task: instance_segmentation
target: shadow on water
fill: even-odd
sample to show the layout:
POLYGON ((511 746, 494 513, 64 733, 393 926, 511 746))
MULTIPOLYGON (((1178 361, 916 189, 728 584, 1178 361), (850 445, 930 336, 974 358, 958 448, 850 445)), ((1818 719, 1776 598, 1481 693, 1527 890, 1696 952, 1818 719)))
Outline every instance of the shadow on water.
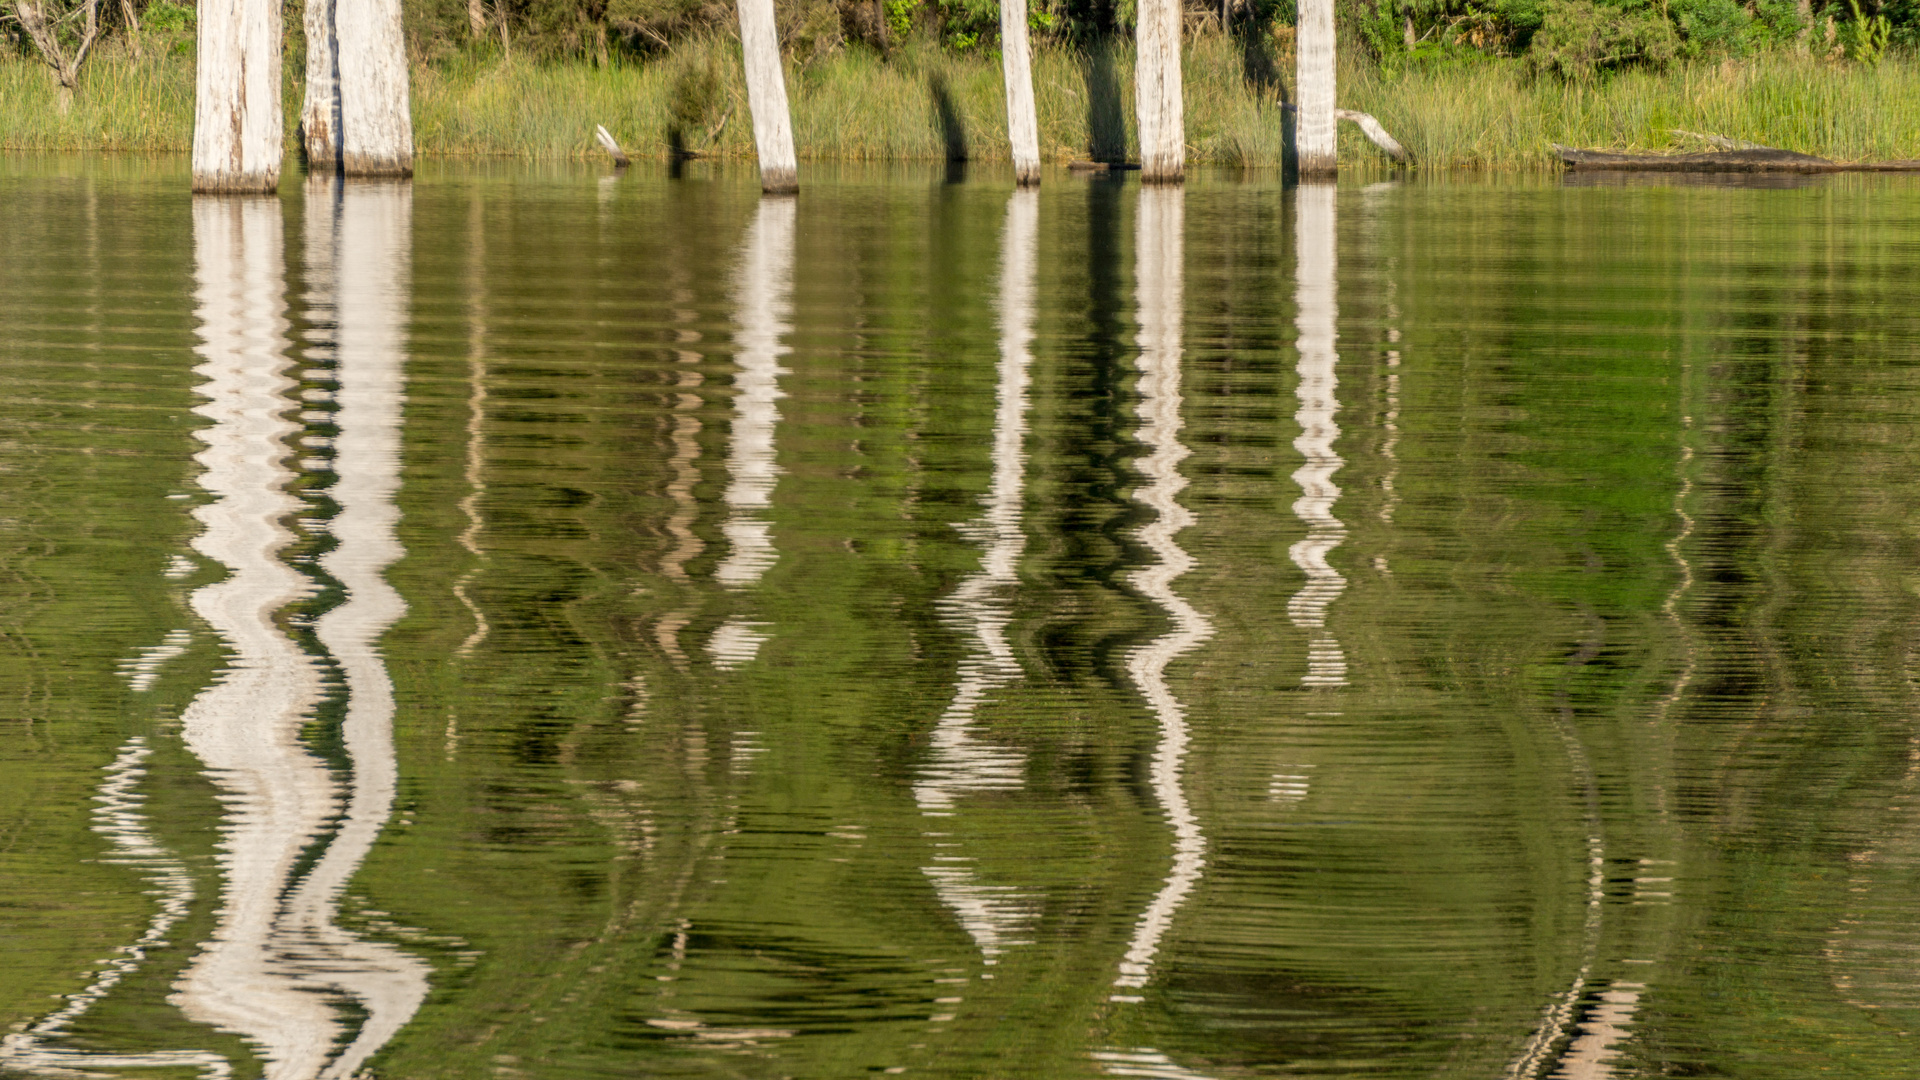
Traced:
MULTIPOLYGON (((952 164, 966 162, 970 156, 965 125, 954 103, 944 75, 936 73, 929 79, 929 88, 937 120, 940 126, 947 161, 950 166, 948 180, 954 182, 952 164)), ((963 169, 959 179, 965 179, 963 169)))
POLYGON ((1111 163, 1120 163, 1126 161, 1127 145, 1123 91, 1114 64, 1113 43, 1107 39, 1088 43, 1080 53, 1087 95, 1088 153, 1090 160, 1111 163))

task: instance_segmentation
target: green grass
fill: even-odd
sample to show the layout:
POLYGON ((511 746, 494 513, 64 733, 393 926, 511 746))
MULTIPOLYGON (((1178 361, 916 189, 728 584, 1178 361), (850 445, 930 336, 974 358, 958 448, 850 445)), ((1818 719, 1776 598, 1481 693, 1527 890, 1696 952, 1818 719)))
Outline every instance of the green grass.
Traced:
POLYGON ((1673 129, 1718 134, 1844 161, 1920 159, 1920 65, 1903 56, 1869 67, 1775 53, 1742 62, 1686 65, 1663 73, 1628 71, 1591 84, 1527 78, 1516 63, 1491 63, 1390 78, 1376 71, 1348 72, 1340 94, 1344 106, 1374 113, 1418 160, 1455 167, 1505 167, 1542 162, 1549 142, 1589 147, 1649 150, 1705 148, 1672 136, 1673 129))
MULTIPOLYGON (((1871 67, 1776 54, 1741 62, 1679 66, 1663 73, 1627 72, 1585 84, 1531 78, 1516 61, 1489 61, 1394 73, 1348 61, 1342 73, 1341 104, 1373 113, 1429 168, 1545 167, 1550 142, 1596 147, 1657 149, 1683 145, 1670 129, 1715 133, 1844 160, 1920 158, 1920 64, 1901 56, 1871 67)), ((423 156, 495 155, 548 160, 593 156, 592 126, 603 123, 637 156, 666 156, 670 115, 684 117, 685 146, 715 156, 750 158, 752 145, 736 46, 728 37, 686 41, 668 59, 609 67, 476 57, 416 68, 413 99, 417 147, 423 156)), ((843 51, 788 67, 798 152, 809 160, 941 160, 952 148, 977 161, 1007 158, 999 58, 986 54, 957 56, 920 44, 883 59, 865 51, 843 51)), ((91 60, 65 113, 46 69, 23 59, 0 60, 0 149, 185 152, 190 146, 193 68, 183 49, 149 48, 144 60, 110 47, 91 60)), ((1188 42, 1185 106, 1190 161, 1267 167, 1280 163, 1284 139, 1278 84, 1292 69, 1282 41, 1261 42, 1257 49, 1212 34, 1188 42)), ((1090 52, 1042 48, 1034 70, 1043 155, 1054 160, 1123 156, 1132 145, 1131 49, 1124 42, 1090 52)), ((1349 128, 1342 135, 1342 159, 1359 164, 1379 157, 1349 128)), ((299 89, 295 72, 288 71, 288 147, 292 150, 299 89)))

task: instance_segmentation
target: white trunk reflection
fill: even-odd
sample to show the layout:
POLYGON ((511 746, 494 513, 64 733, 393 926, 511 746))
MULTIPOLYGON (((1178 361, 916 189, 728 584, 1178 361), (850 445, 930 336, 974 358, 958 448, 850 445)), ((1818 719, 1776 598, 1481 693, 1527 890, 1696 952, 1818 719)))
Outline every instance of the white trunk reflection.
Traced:
MULTIPOLYGON (((1183 289, 1183 190, 1177 186, 1145 186, 1140 194, 1136 245, 1140 332, 1139 439, 1150 451, 1137 466, 1149 482, 1135 497, 1156 512, 1156 519, 1137 534, 1159 561, 1130 575, 1132 584, 1169 614, 1171 631, 1127 655, 1127 669, 1159 722, 1160 736, 1150 770, 1151 785, 1174 832, 1173 867, 1164 884, 1139 919, 1113 986, 1131 990, 1146 986, 1158 948, 1177 911, 1202 874, 1207 843, 1182 786, 1182 766, 1190 740, 1184 710, 1164 679, 1167 665, 1212 635, 1212 624, 1171 587, 1195 562, 1174 540, 1195 518, 1176 499, 1188 483, 1177 468, 1190 452, 1180 441, 1183 289)), ((1115 994, 1115 1001, 1138 1001, 1138 995, 1115 994)))
MULTIPOLYGON (((780 358, 791 350, 781 340, 790 330, 796 203, 790 199, 762 199, 746 237, 736 281, 739 374, 736 383, 735 410, 726 465, 730 482, 723 496, 730 515, 723 529, 731 550, 715 571, 715 577, 725 588, 740 589, 756 583, 777 560, 766 515, 779 472, 774 442, 778 413, 780 358)), ((729 669, 751 662, 766 639, 759 623, 733 619, 715 631, 708 645, 717 667, 729 669)))
MULTIPOLYGON (((395 707, 392 685, 378 647, 379 637, 405 612, 405 603, 384 577, 384 570, 404 554, 397 538, 403 372, 411 242, 411 184, 403 182, 348 182, 337 204, 337 348, 333 500, 339 509, 328 525, 338 544, 320 563, 346 590, 346 601, 317 620, 316 635, 340 668, 348 697, 342 735, 352 771, 343 820, 321 857, 289 898, 282 926, 309 986, 344 991, 365 1016, 352 1042, 329 1063, 323 1076, 349 1077, 412 1016, 427 993, 428 965, 391 945, 365 940, 333 924, 346 883, 370 851, 391 811, 398 777, 391 731, 395 707)), ((309 243, 319 234, 314 207, 309 206, 309 243)))
MULTIPOLYGON (((1030 188, 1017 189, 1009 200, 1003 237, 999 311, 1000 351, 991 479, 984 516, 962 528, 982 548, 981 564, 941 606, 948 620, 974 637, 959 665, 956 694, 932 731, 932 754, 913 790, 923 814, 937 818, 953 815, 958 798, 968 793, 1010 790, 1023 786, 1027 758, 1021 751, 987 743, 976 737, 975 713, 993 690, 1021 678, 1022 671, 1005 634, 1012 617, 1009 593, 1017 584, 1018 561, 1026 543, 1022 519, 1026 421, 1037 253, 1038 193, 1030 188)), ((1027 943, 1021 936, 1038 913, 1038 896, 1014 888, 981 883, 967 856, 947 852, 922 870, 979 948, 986 964, 993 965, 1008 946, 1027 943)), ((936 840, 936 848, 958 847, 957 840, 936 840)))
POLYGON ((182 738, 221 790, 225 814, 218 864, 223 878, 220 914, 213 935, 181 978, 172 999, 190 1019, 241 1034, 256 1046, 271 1077, 317 1077, 331 1053, 338 1025, 331 1008, 289 971, 276 938, 282 899, 301 853, 336 809, 334 786, 325 766, 299 743, 299 727, 321 693, 315 664, 273 623, 274 613, 309 590, 309 583, 276 556, 292 537, 280 523, 303 505, 286 488, 292 474, 283 463, 295 425, 284 417, 290 407, 280 206, 277 201, 200 198, 193 207, 200 346, 201 393, 211 399, 195 411, 213 423, 199 434, 209 447, 195 458, 206 469, 199 481, 214 499, 194 512, 205 527, 194 548, 230 570, 227 579, 195 590, 191 606, 224 641, 231 664, 183 713, 182 738))
POLYGON ((1336 187, 1330 184, 1303 184, 1296 189, 1298 408, 1295 418, 1303 431, 1293 444, 1306 460, 1292 476, 1303 492, 1292 508, 1307 528, 1307 536, 1290 547, 1290 557, 1306 576, 1305 584, 1288 603, 1288 615, 1295 626, 1311 631, 1304 685, 1335 686, 1347 684, 1344 651, 1326 626, 1327 609, 1345 589, 1346 579, 1329 565, 1328 554, 1346 538, 1346 528, 1331 512, 1342 491, 1332 478, 1344 462, 1333 449, 1340 430, 1336 422, 1337 252, 1336 187))

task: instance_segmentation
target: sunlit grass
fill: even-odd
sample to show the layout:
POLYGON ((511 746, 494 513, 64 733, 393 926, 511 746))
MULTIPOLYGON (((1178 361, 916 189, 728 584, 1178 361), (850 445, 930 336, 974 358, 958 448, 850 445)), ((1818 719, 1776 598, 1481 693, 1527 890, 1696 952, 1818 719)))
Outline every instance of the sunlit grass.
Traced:
POLYGON ((169 55, 164 47, 146 49, 141 59, 112 46, 103 46, 81 69, 77 87, 63 111, 60 91, 47 65, 10 57, 0 64, 0 148, 50 150, 183 151, 190 149, 195 74, 190 56, 169 55))
POLYGON ((1542 162, 1549 143, 1635 150, 1704 149, 1673 135, 1674 129, 1716 134, 1845 161, 1920 159, 1920 64, 1893 59, 1876 66, 1843 64, 1779 53, 1745 62, 1691 65, 1663 73, 1629 71, 1588 84, 1528 78, 1517 64, 1485 64, 1391 76, 1373 70, 1349 71, 1340 96, 1347 106, 1375 113, 1419 161, 1457 167, 1499 167, 1542 162))
MULTIPOLYGON (((1903 57, 1870 67, 1781 54, 1740 62, 1683 66, 1664 73, 1627 72, 1585 84, 1531 78, 1516 62, 1494 61, 1392 73, 1349 61, 1342 72, 1340 102, 1375 114, 1426 167, 1505 168, 1550 165, 1549 143, 1628 149, 1700 148, 1672 136, 1672 129, 1708 132, 1843 160, 1920 159, 1920 65, 1903 57)), ((686 42, 668 59, 607 67, 474 57, 415 69, 413 90, 416 142, 421 155, 495 155, 548 160, 594 156, 593 126, 604 123, 636 157, 669 153, 668 119, 690 71, 712 70, 719 79, 682 138, 687 149, 717 156, 751 158, 752 136, 735 42, 718 36, 686 42)), ((798 153, 808 160, 938 160, 958 151, 977 161, 1008 157, 998 56, 956 54, 914 43, 887 58, 852 49, 789 65, 789 88, 798 153)), ((162 43, 141 58, 109 47, 90 61, 66 111, 45 68, 17 58, 0 61, 0 149, 184 151, 191 147, 192 58, 162 43)), ((1284 39, 1256 49, 1216 34, 1200 34, 1187 43, 1185 109, 1190 161, 1255 166, 1280 165, 1286 136, 1278 82, 1292 75, 1284 39)), ((1052 160, 1127 156, 1133 141, 1132 50, 1123 41, 1103 50, 1040 49, 1034 71, 1043 155, 1052 160)), ((1355 163, 1376 160, 1378 153, 1348 128, 1342 134, 1342 157, 1355 163)), ((288 146, 293 148, 299 90, 296 72, 287 72, 288 146)))

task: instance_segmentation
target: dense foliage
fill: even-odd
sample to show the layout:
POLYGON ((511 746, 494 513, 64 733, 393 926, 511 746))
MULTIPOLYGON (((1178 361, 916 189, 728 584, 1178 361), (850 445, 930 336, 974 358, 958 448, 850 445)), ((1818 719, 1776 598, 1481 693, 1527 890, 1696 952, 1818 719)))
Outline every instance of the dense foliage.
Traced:
MULTIPOLYGON (((1627 67, 1663 68, 1677 61, 1737 58, 1763 51, 1789 51, 1825 59, 1877 63, 1889 48, 1920 46, 1920 0, 1337 0, 1346 48, 1364 51, 1387 68, 1443 65, 1514 56, 1538 73, 1577 79, 1627 67)), ((474 51, 586 60, 600 65, 661 53, 688 36, 731 31, 734 10, 728 0, 405 0, 407 31, 414 56, 431 62, 474 51)), ((776 0, 783 42, 790 53, 806 61, 855 47, 889 55, 909 37, 931 38, 958 52, 992 48, 998 33, 998 0, 776 0)), ((1137 0, 1029 0, 1031 27, 1041 41, 1077 42, 1129 32, 1137 0)), ((107 35, 137 42, 141 33, 191 30, 192 8, 174 1, 47 0, 73 24, 82 8, 95 5, 107 35)), ((1297 0, 1186 0, 1190 29, 1230 29, 1245 36, 1287 35, 1297 0)), ((24 54, 34 49, 13 5, 0 9, 0 38, 24 54)), ((298 34, 298 0, 288 0, 288 32, 298 34)))

